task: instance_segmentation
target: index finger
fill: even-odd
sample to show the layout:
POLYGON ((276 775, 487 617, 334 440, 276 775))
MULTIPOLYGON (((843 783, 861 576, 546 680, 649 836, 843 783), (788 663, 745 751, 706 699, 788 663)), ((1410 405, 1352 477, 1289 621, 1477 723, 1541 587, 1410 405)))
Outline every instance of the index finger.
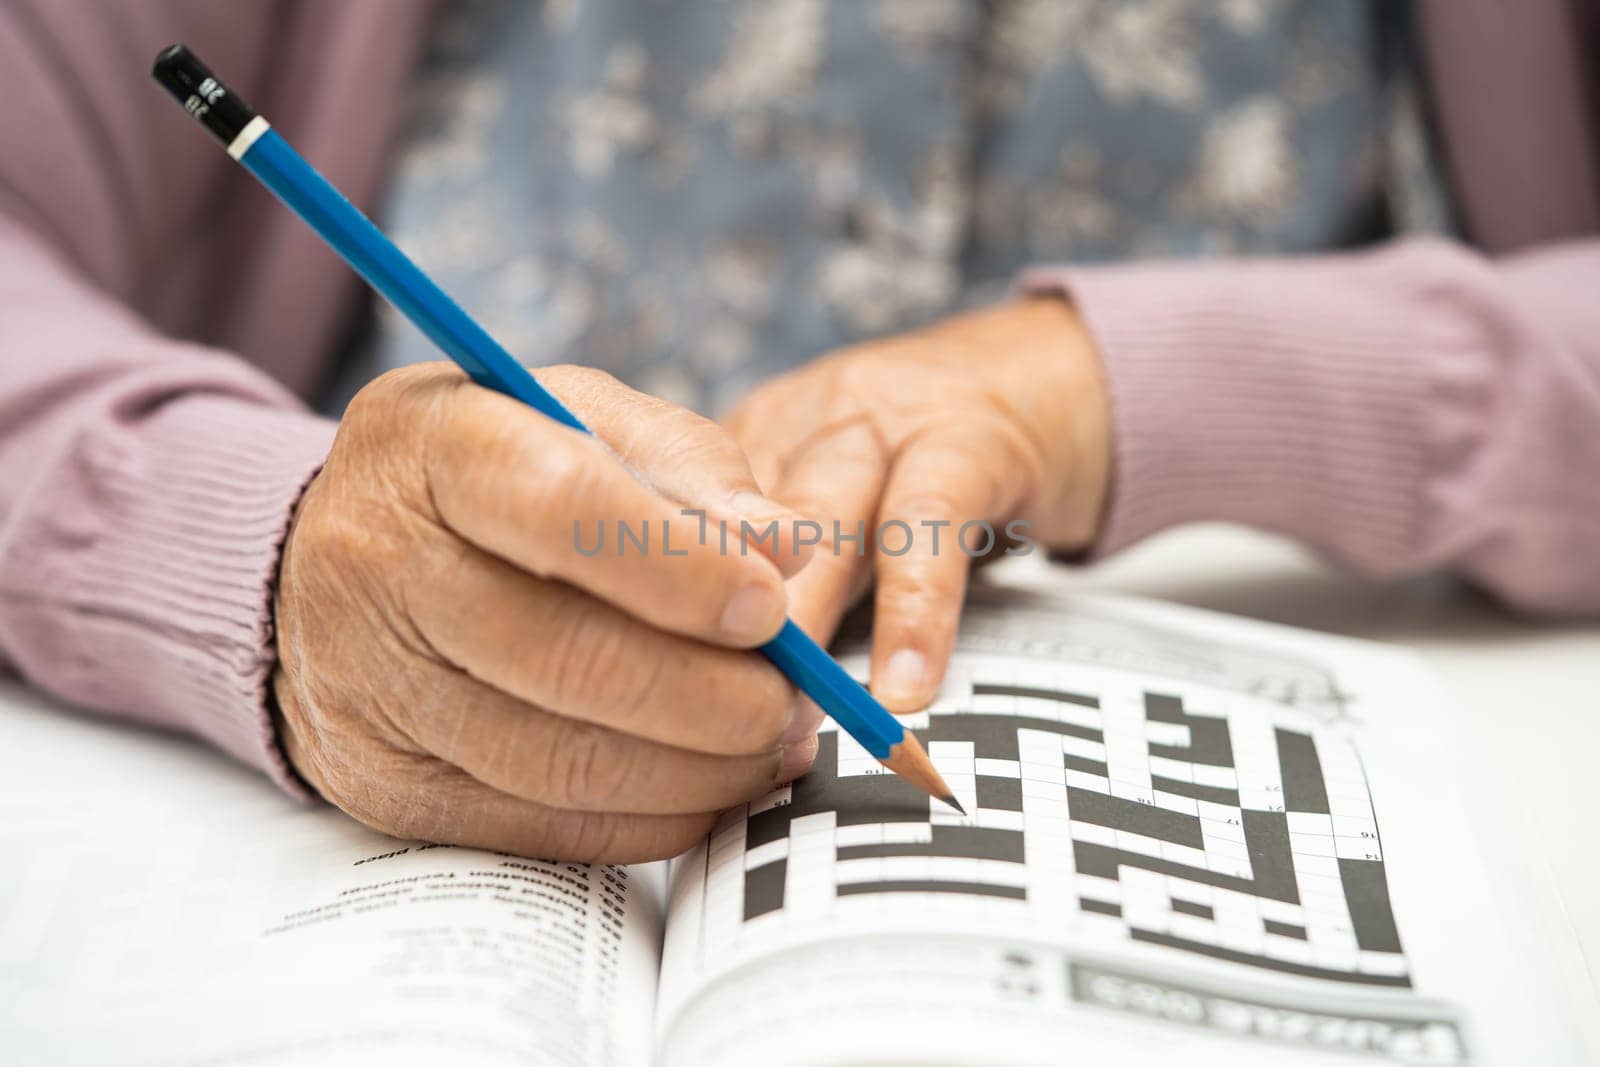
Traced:
POLYGON ((783 624, 787 604, 781 572, 769 558, 748 550, 721 551, 682 510, 636 478, 601 441, 538 415, 511 398, 464 384, 449 400, 445 415, 427 431, 424 469, 429 494, 439 520, 460 537, 534 575, 557 578, 584 589, 653 626, 716 643, 746 648, 769 640, 783 624))

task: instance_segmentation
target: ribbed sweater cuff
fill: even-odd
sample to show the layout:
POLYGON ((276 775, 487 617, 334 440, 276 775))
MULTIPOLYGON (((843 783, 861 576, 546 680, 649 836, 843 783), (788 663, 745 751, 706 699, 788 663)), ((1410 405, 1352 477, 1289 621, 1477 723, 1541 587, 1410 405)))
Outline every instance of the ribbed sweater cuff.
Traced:
POLYGON ((79 703, 196 734, 266 773, 293 796, 307 795, 277 746, 269 709, 270 676, 275 661, 271 597, 282 543, 295 503, 328 452, 335 424, 314 416, 223 396, 199 395, 171 402, 138 420, 134 430, 99 437, 52 495, 61 505, 29 531, 12 556, 18 565, 5 577, 9 596, 30 576, 38 582, 25 633, 56 652, 52 689, 79 703))
MULTIPOLYGON (((1020 280, 1024 291, 1064 293, 1075 302, 1103 360, 1113 416, 1114 475, 1106 518, 1092 555, 1104 556, 1167 527, 1194 520, 1234 521, 1290 535, 1368 573, 1383 573, 1414 557, 1430 444, 1453 405, 1431 403, 1450 391, 1451 357, 1471 347, 1452 317, 1426 314, 1428 271, 1417 269, 1441 251, 1425 247, 1406 252, 1294 260, 1033 269, 1020 280)), ((1458 385, 1469 395, 1475 388, 1469 372, 1458 385)), ((1473 361, 1453 365, 1470 371, 1473 361)))

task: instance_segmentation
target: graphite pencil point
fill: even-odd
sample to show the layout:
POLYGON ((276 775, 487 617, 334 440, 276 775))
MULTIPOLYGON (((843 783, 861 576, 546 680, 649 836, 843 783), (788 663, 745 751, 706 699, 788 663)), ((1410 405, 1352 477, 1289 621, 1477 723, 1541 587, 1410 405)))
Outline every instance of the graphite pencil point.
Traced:
POLYGON ((964 808, 953 795, 948 795, 938 798, 948 805, 953 808, 963 816, 967 815, 964 808))

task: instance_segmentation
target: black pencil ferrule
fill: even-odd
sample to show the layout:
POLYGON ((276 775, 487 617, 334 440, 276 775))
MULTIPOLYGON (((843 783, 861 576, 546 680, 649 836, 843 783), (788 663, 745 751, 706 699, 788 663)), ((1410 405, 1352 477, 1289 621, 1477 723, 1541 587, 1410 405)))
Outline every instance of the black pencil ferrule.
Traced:
POLYGON ((152 69, 153 78, 171 93, 185 109, 225 146, 229 146, 256 116, 256 112, 230 89, 223 85, 199 59, 182 44, 175 44, 165 49, 157 56, 152 69))

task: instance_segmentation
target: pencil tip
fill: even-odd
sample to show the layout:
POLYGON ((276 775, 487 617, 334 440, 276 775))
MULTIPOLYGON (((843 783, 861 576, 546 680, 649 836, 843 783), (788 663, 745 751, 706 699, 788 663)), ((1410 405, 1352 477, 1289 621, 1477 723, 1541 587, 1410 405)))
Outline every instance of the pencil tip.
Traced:
POLYGON ((914 733, 906 730, 900 742, 891 747, 889 756, 881 761, 890 770, 905 778, 929 796, 941 800, 965 816, 965 810, 955 798, 953 791, 934 766, 914 733))

